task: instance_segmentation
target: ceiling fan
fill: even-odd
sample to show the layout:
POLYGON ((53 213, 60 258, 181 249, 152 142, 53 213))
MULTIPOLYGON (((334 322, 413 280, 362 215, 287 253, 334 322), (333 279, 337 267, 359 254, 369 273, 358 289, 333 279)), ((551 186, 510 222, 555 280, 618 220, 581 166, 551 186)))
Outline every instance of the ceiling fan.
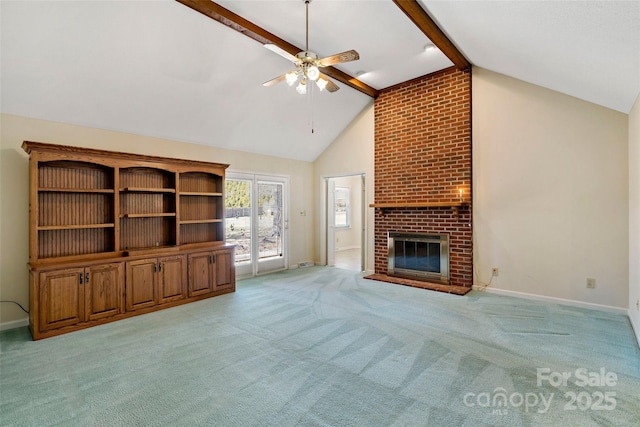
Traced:
POLYGON ((309 7, 310 0, 303 0, 306 6, 306 42, 305 51, 299 52, 295 56, 276 45, 270 43, 263 45, 268 49, 292 62, 297 68, 264 83, 263 86, 269 87, 284 80, 291 86, 299 80, 296 90, 299 94, 307 94, 307 85, 310 81, 315 82, 318 87, 322 92, 325 88, 330 92, 335 92, 340 88, 318 69, 330 66, 359 59, 359 54, 354 49, 319 59, 317 55, 309 50, 309 45, 308 41, 309 7))

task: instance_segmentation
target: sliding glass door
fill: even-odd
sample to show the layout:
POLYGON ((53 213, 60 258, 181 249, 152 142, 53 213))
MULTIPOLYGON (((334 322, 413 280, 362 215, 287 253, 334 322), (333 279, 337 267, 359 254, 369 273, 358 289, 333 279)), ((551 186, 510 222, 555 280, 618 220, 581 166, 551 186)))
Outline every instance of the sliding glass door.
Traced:
POLYGON ((288 178, 282 177, 235 173, 229 172, 227 176, 225 193, 226 203, 226 243, 236 245, 236 275, 241 276, 248 276, 285 269, 287 264, 287 232, 288 227, 286 202, 288 189, 288 178))

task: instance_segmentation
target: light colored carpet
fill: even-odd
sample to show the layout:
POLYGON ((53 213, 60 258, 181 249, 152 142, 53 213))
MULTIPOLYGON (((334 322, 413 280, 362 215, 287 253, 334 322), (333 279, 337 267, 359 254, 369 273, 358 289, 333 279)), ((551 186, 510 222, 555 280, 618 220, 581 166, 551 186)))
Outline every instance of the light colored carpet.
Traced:
POLYGON ((349 249, 339 250, 335 252, 334 256, 335 260, 335 267, 358 272, 362 270, 361 259, 361 248, 351 248, 349 249))
POLYGON ((640 355, 627 318, 621 315, 474 292, 463 297, 362 279, 361 274, 334 268, 312 267, 240 281, 234 293, 33 343, 25 327, 0 333, 0 426, 386 426, 637 426, 640 418, 640 355), (549 368, 550 378, 569 372, 568 384, 555 386, 544 380, 537 386, 537 368, 549 368), (609 373, 609 384, 581 384, 581 369, 593 376, 609 373))

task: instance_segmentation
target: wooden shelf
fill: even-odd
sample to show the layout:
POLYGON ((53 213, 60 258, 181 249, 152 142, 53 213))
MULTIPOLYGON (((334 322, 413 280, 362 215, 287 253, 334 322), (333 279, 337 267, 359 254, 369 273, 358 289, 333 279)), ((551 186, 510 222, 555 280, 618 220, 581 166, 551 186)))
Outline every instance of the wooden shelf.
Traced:
POLYGON ((121 254, 112 251, 110 252, 103 252, 96 254, 90 254, 66 256, 60 256, 48 258, 41 258, 34 262, 30 262, 28 266, 35 268, 46 268, 52 266, 63 268, 76 267, 80 263, 95 263, 93 264, 108 262, 121 255, 121 254))
POLYGON ((456 202, 408 202, 386 203, 373 203, 368 206, 376 208, 394 208, 417 207, 458 207, 467 206, 469 203, 462 201, 458 201, 456 202))
POLYGON ((227 244, 221 241, 214 242, 206 242, 192 243, 182 244, 181 247, 186 250, 203 249, 210 249, 231 248, 231 247, 235 248, 235 245, 227 244))
POLYGON ((174 193, 177 191, 173 188, 158 188, 136 187, 126 187, 119 190, 122 192, 135 192, 158 193, 174 193))
POLYGON ((388 209, 417 208, 436 208, 445 207, 452 208, 455 216, 457 219, 459 216, 459 208, 469 206, 469 203, 464 201, 450 201, 448 202, 405 202, 383 203, 373 203, 369 205, 371 207, 381 209, 382 214, 384 215, 388 209))
POLYGON ((221 219, 205 219, 201 220, 184 220, 180 221, 180 225, 187 224, 193 224, 212 223, 221 223, 224 221, 221 219))
POLYGON ((182 196, 196 196, 215 197, 221 197, 223 193, 215 192, 199 192, 181 191, 179 194, 182 196))
POLYGON ((146 255, 150 255, 160 253, 173 252, 177 252, 180 248, 175 245, 162 245, 158 246, 139 248, 128 248, 123 251, 123 256, 127 257, 131 256, 146 255))
POLYGON ((40 231, 57 230, 62 230, 85 229, 108 228, 113 228, 115 225, 112 223, 103 223, 101 224, 96 224, 74 225, 67 225, 45 226, 39 226, 36 228, 40 231))
POLYGON ((120 217, 123 218, 143 218, 164 217, 175 217, 177 213, 130 213, 126 214, 121 214, 120 217))
POLYGON ((113 189, 91 189, 69 188, 42 188, 42 187, 37 190, 40 192, 49 192, 72 193, 95 193, 112 194, 116 191, 113 189))

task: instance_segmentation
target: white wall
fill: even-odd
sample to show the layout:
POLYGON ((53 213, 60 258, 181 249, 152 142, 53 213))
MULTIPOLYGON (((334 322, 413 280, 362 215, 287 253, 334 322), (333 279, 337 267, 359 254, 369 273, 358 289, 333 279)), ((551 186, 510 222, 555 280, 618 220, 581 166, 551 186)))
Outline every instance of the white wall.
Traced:
POLYGON ((629 315, 639 344, 640 346, 640 95, 636 100, 634 105, 629 115, 629 234, 629 315))
POLYGON ((479 68, 474 68, 472 89, 473 127, 474 265, 476 283, 490 281, 492 266, 500 269, 499 276, 493 279, 491 288, 507 291, 538 295, 620 308, 628 307, 629 289, 628 116, 584 101, 479 68), (596 279, 596 289, 586 289, 587 277, 596 279))
POLYGON ((317 191, 316 208, 319 220, 316 226, 317 239, 319 251, 315 262, 322 265, 326 265, 326 201, 325 178, 332 177, 365 173, 365 200, 364 204, 368 210, 365 216, 366 223, 365 248, 365 270, 370 273, 374 270, 373 246, 374 240, 373 228, 374 213, 372 208, 368 208, 369 204, 374 202, 374 176, 374 108, 373 100, 358 116, 315 161, 315 183, 317 191))
MULTIPOLYGON (((22 141, 26 140, 151 155, 217 162, 231 164, 229 169, 290 176, 290 249, 289 264, 315 260, 315 247, 313 228, 317 221, 313 209, 314 202, 313 163, 291 160, 148 137, 7 115, 2 115, 0 121, 1 166, 0 175, 0 300, 14 300, 28 307, 28 156, 21 148, 22 141), (307 211, 307 216, 295 215, 301 211, 307 211)), ((13 304, 0 303, 0 326, 11 326, 10 322, 23 322, 28 316, 13 304)))

